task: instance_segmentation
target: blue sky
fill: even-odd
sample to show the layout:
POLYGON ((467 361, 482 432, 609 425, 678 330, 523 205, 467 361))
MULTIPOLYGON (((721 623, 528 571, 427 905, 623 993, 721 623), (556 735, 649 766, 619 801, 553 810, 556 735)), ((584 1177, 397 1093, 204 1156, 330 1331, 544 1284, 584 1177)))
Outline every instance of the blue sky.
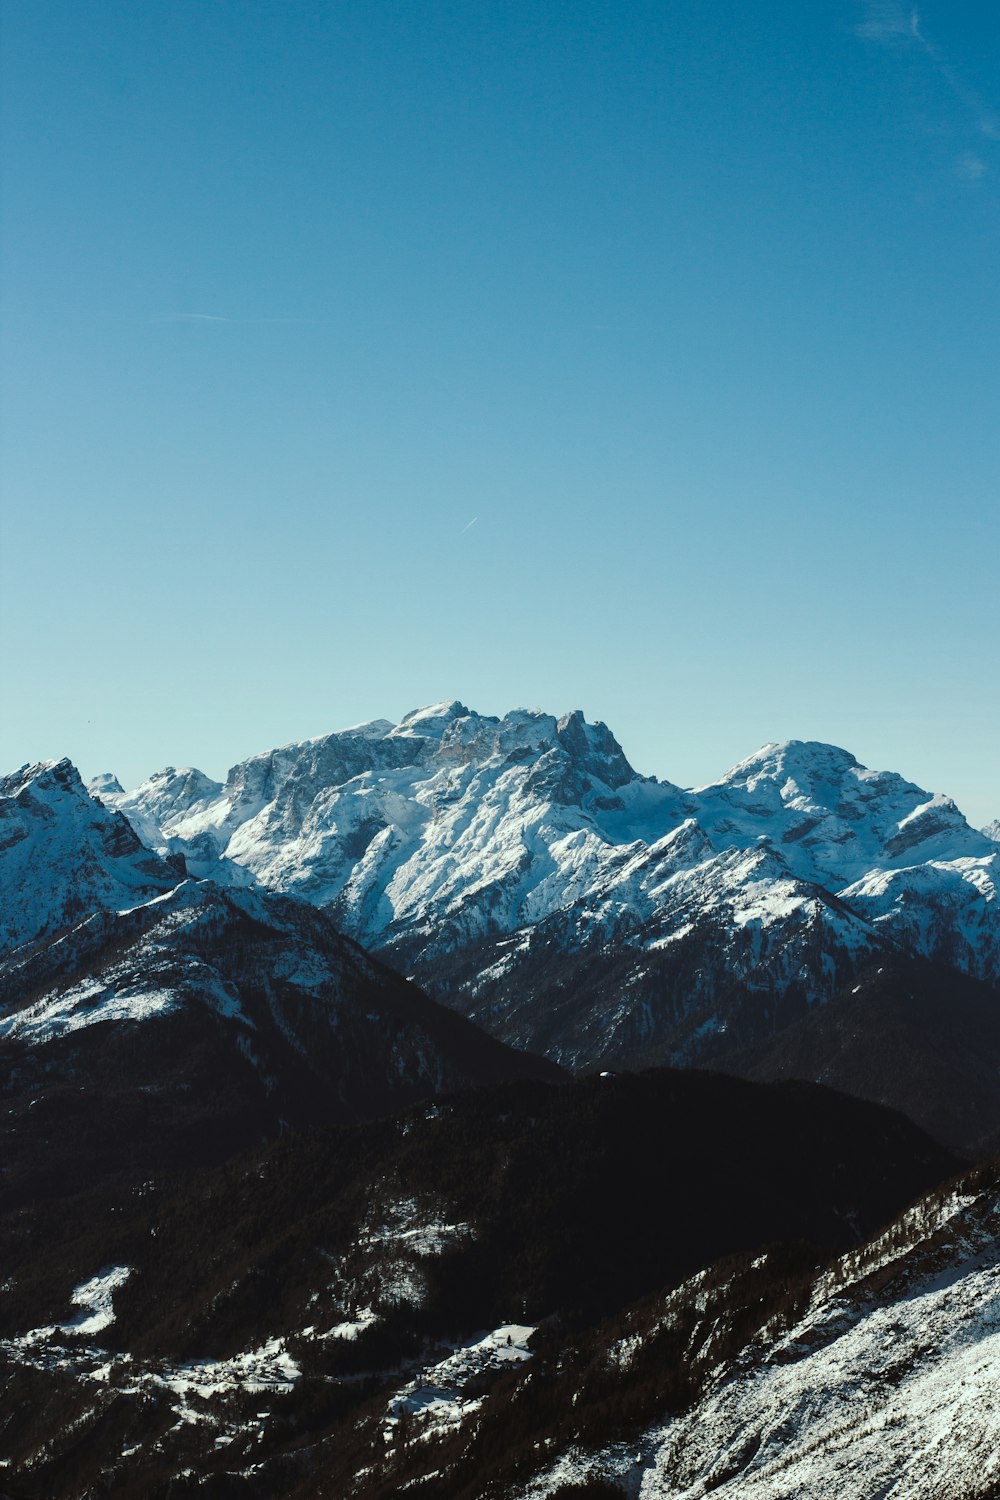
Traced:
POLYGON ((708 780, 768 739, 824 738, 955 798, 976 823, 1000 814, 1000 683, 997 663, 1000 183, 1000 12, 994 4, 902 6, 846 0, 607 0, 343 0, 173 0, 169 3, 3 3, 2 598, 7 710, 0 734, 2 766, 69 753, 87 774, 114 768, 127 786, 161 765, 194 763, 215 775, 254 750, 454 695, 487 713, 532 704, 607 720, 639 769, 686 783, 708 780))

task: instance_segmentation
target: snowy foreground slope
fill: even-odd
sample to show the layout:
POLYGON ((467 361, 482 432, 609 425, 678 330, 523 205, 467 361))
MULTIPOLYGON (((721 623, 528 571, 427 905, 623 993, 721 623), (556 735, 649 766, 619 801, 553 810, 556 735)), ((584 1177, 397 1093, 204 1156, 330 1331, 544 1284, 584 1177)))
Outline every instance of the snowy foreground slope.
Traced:
MULTIPOLYGON (((786 1325, 781 1319, 766 1325, 738 1356, 710 1372, 702 1395, 687 1412, 651 1428, 627 1446, 596 1454, 570 1449, 519 1494, 526 1500, 541 1500, 572 1480, 599 1473, 642 1500, 782 1500, 885 1496, 900 1500, 966 1500, 995 1493, 1000 1477, 1000 1198, 994 1172, 988 1185, 925 1201, 863 1250, 846 1255, 811 1286, 802 1312, 786 1325)), ((730 1313, 727 1287, 699 1294, 698 1278, 665 1303, 664 1323, 694 1296, 707 1324, 730 1313)), ((642 1338, 623 1339, 610 1353, 625 1379, 642 1345, 642 1338)))
POLYGON ((923 791, 894 773, 867 771, 845 750, 814 743, 770 744, 711 784, 690 791, 635 774, 607 727, 520 709, 496 720, 451 701, 414 712, 395 725, 383 720, 254 757, 233 768, 223 786, 194 771, 168 769, 127 794, 109 777, 92 787, 101 800, 124 813, 151 849, 184 857, 191 872, 228 883, 250 882, 302 898, 330 912, 339 926, 507 1040, 542 1051, 568 1064, 711 1061, 727 1046, 784 1023, 785 1015, 842 991, 866 962, 891 949, 930 958, 989 984, 1000 982, 1000 846, 969 826, 950 799, 923 791))

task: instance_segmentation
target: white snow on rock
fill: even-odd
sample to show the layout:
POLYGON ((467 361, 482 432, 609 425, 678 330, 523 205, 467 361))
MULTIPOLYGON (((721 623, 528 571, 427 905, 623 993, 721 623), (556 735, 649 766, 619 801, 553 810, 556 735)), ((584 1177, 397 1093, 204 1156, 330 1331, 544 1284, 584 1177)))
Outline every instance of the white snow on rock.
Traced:
POLYGON ((360 1336, 379 1321, 379 1315, 372 1307, 360 1308, 353 1318, 339 1322, 316 1336, 328 1340, 344 1340, 352 1343, 360 1336))
POLYGON ((113 1293, 124 1284, 132 1273, 128 1265, 109 1268, 76 1287, 71 1295, 71 1302, 82 1309, 79 1315, 69 1322, 60 1326, 60 1332, 85 1336, 101 1332, 114 1322, 113 1293))
POLYGON ((0 1036, 36 1044, 47 1042, 73 1031, 103 1022, 143 1021, 178 1009, 179 999, 176 991, 144 987, 140 981, 131 984, 127 982, 122 990, 86 982, 59 993, 51 993, 36 1003, 0 1020, 0 1036))
POLYGON ((255 891, 221 888, 211 882, 187 880, 141 904, 96 912, 52 940, 40 959, 22 948, 0 960, 0 1041, 41 1048, 106 1024, 119 1028, 157 1023, 178 1013, 208 1010, 220 1019, 252 1065, 258 1065, 250 1042, 262 1023, 273 1025, 300 1052, 306 1048, 297 1010, 334 1031, 357 986, 377 973, 355 946, 335 941, 316 946, 316 915, 307 907, 274 900, 255 891), (219 962, 217 947, 247 916, 271 934, 277 949, 270 971, 270 990, 264 997, 242 987, 241 977, 219 962), (54 981, 43 969, 43 985, 31 982, 32 971, 42 962, 53 964, 54 981))
POLYGON ((472 1233, 471 1225, 464 1223, 451 1223, 420 1207, 416 1199, 407 1197, 391 1201, 380 1208, 370 1221, 359 1229, 356 1242, 360 1247, 377 1246, 413 1256, 437 1256, 472 1233))
POLYGON ((436 1436, 463 1421, 482 1406, 482 1395, 467 1395, 467 1388, 474 1379, 521 1364, 531 1358, 528 1342, 535 1329, 529 1325, 505 1324, 468 1345, 456 1346, 452 1353, 408 1382, 389 1403, 384 1430, 385 1441, 393 1441, 400 1422, 414 1424, 421 1438, 436 1436))
MULTIPOLYGON (((376 1251, 366 1287, 367 1298, 377 1310, 402 1305, 420 1306, 425 1298, 426 1281, 423 1263, 468 1238, 472 1233, 471 1225, 463 1223, 453 1223, 419 1206, 415 1199, 404 1197, 374 1206, 366 1222, 360 1226, 356 1236, 356 1247, 361 1253, 376 1251)), ((369 1308, 355 1314, 352 1320, 356 1326, 364 1319, 367 1327, 374 1319, 369 1308)), ((356 1337, 357 1333, 326 1336, 356 1337)))
POLYGON ((944 947, 981 978, 1000 975, 1000 904, 996 900, 1000 851, 990 837, 971 828, 949 798, 927 793, 894 773, 870 771, 837 747, 798 741, 767 745, 714 782, 689 791, 635 774, 608 728, 573 713, 558 719, 539 710, 515 710, 501 719, 482 716, 451 700, 413 711, 394 727, 381 720, 257 756, 233 768, 222 786, 191 770, 161 772, 130 794, 104 792, 154 849, 183 854, 194 872, 237 883, 249 880, 328 908, 350 934, 375 947, 416 940, 425 959, 486 936, 496 938, 566 913, 565 943, 642 931, 660 946, 691 921, 694 906, 734 925, 773 927, 812 920, 817 886, 842 899, 836 940, 858 948, 889 934, 929 954, 944 947))
POLYGON ((81 1310, 63 1323, 35 1328, 12 1339, 0 1340, 0 1351, 15 1359, 26 1357, 29 1363, 72 1366, 80 1355, 78 1350, 67 1351, 61 1343, 64 1336, 91 1336, 108 1328, 114 1321, 113 1299, 115 1291, 125 1284, 132 1273, 130 1266, 111 1266, 77 1285, 70 1296, 70 1303, 81 1310))

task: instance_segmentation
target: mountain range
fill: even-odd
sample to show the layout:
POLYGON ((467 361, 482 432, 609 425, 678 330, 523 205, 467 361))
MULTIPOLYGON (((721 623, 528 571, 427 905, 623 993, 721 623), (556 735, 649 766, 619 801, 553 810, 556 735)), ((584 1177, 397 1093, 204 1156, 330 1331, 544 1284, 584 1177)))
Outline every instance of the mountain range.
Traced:
MULTIPOLYGON (((974 1046, 1000 1064, 993 995, 1000 980, 1000 847, 989 832, 972 829, 949 797, 924 791, 895 773, 867 771, 848 751, 807 741, 766 746, 712 783, 689 790, 636 773, 606 726, 519 709, 500 719, 478 715, 454 700, 269 752, 234 766, 223 785, 194 770, 166 769, 127 794, 110 775, 90 783, 94 797, 125 816, 147 848, 222 886, 282 892, 321 909, 345 933, 504 1041, 572 1068, 703 1065, 767 1076, 778 1035, 798 1038, 776 1069, 804 1068, 814 1030, 871 993, 874 1028, 885 973, 907 960, 910 989, 937 994, 919 1031, 898 1036, 903 1055, 897 1078, 869 1080, 860 1091, 901 1107, 955 1141, 1000 1131, 1000 1096, 973 1112, 950 1134, 939 1105, 956 1081, 951 1073, 928 1085, 930 1061, 941 1071, 941 1028, 950 1012, 976 1012, 974 1046)), ((836 1082, 855 1086, 842 1060, 836 1082)))
POLYGON ((168 769, 127 793, 110 773, 86 785, 68 760, 25 766, 0 782, 0 1494, 15 1500, 176 1500, 176 1496, 458 1500, 698 1500, 704 1496, 996 1500, 1000 1486, 996 1337, 1000 1170, 983 1159, 1000 1150, 1000 828, 971 829, 952 802, 824 744, 769 745, 713 783, 688 790, 635 773, 606 726, 524 710, 488 719, 453 701, 255 756, 215 783, 198 771, 168 769))

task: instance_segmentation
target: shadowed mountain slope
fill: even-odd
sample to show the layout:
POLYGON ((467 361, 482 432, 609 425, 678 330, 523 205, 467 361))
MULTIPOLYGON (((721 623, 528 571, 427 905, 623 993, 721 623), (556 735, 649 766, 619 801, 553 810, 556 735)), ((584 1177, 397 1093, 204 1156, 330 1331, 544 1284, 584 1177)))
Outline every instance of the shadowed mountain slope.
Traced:
MULTIPOLYGON (((856 1243, 959 1164, 900 1116, 811 1085, 758 1085, 704 1073, 655 1073, 554 1084, 524 1081, 453 1095, 394 1119, 287 1136, 213 1171, 165 1177, 47 1202, 0 1217, 0 1244, 8 1277, 0 1351, 7 1364, 5 1451, 22 1494, 64 1500, 99 1482, 102 1493, 148 1497, 175 1494, 184 1469, 217 1493, 388 1496, 407 1468, 403 1431, 457 1430, 500 1377, 516 1382, 548 1350, 550 1367, 629 1303, 676 1286, 719 1257, 788 1241, 784 1269, 814 1270, 829 1252, 856 1243), (415 1392, 427 1378, 452 1392, 435 1413, 415 1392)), ((450 1495, 494 1470, 472 1467, 451 1478, 450 1495)), ((511 1454, 521 1449, 521 1415, 509 1431, 511 1454)), ((549 1402, 533 1404, 531 1422, 545 1421, 549 1402)), ((429 1442, 426 1469, 440 1467, 429 1442)))

